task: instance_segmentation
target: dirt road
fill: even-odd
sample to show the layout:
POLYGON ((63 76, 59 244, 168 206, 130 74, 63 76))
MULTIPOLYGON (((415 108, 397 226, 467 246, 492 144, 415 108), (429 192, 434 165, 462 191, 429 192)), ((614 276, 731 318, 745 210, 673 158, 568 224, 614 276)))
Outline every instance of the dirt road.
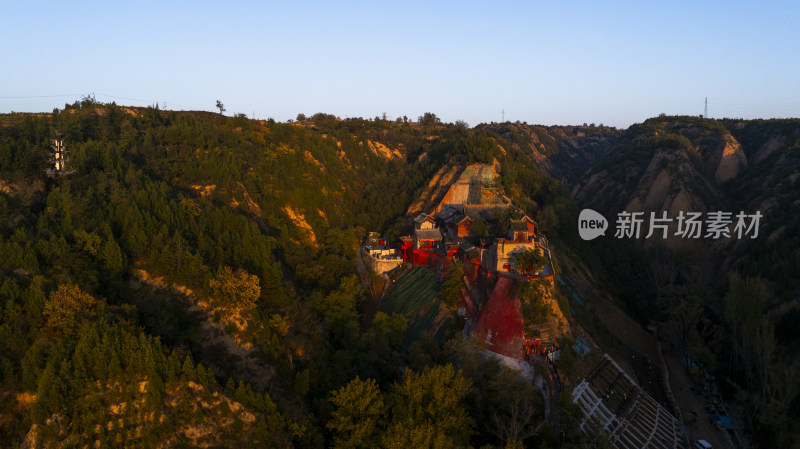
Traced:
POLYGON ((670 384, 675 398, 682 411, 688 432, 692 442, 698 439, 703 439, 709 442, 714 448, 733 449, 723 431, 710 423, 711 414, 706 411, 704 407, 705 403, 700 395, 688 389, 692 383, 677 356, 664 354, 664 358, 669 371, 670 384), (692 416, 696 416, 696 422, 692 424, 692 416))

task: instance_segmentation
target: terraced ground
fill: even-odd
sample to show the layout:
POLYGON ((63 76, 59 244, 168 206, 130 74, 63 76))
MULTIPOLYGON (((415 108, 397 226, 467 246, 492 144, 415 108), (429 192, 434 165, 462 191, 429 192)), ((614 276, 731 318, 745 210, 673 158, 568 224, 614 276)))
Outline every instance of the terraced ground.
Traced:
POLYGON ((379 310, 385 313, 400 313, 406 316, 409 322, 408 327, 404 336, 403 345, 406 347, 416 340, 427 330, 439 340, 446 338, 446 324, 450 321, 450 316, 439 316, 442 311, 441 299, 439 295, 441 288, 441 283, 433 271, 425 267, 418 266, 413 268, 396 280, 383 297, 379 306, 379 310))

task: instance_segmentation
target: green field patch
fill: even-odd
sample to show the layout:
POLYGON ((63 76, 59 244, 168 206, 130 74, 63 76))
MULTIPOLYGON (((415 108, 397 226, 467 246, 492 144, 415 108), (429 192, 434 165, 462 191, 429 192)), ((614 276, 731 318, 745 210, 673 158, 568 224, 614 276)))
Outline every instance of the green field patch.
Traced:
POLYGON ((387 314, 396 313, 402 313, 408 320, 408 327, 403 338, 403 346, 406 347, 419 338, 423 332, 428 331, 438 339, 443 340, 446 336, 446 332, 442 331, 449 319, 437 320, 441 307, 441 299, 439 294, 441 289, 441 283, 434 272, 427 268, 418 266, 413 268, 398 279, 387 291, 380 303, 379 310, 387 314))

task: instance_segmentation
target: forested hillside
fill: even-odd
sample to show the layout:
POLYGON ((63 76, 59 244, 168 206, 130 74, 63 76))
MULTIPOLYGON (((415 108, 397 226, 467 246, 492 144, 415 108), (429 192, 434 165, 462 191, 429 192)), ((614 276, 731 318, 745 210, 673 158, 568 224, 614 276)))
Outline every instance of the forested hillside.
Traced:
POLYGON ((416 122, 348 119, 319 114, 287 124, 200 112, 177 112, 103 104, 86 99, 49 114, 11 114, 0 117, 0 429, 2 447, 100 446, 309 447, 455 447, 514 444, 537 433, 542 441, 555 441, 542 426, 542 407, 511 400, 513 391, 530 388, 493 362, 476 358, 456 343, 441 344, 426 335, 406 349, 400 347, 406 318, 379 313, 368 327, 359 325, 363 296, 356 268, 357 248, 368 231, 381 231, 393 238, 412 229, 404 213, 440 168, 477 161, 500 164, 505 188, 533 214, 549 206, 543 225, 557 233, 559 214, 575 214, 566 190, 546 177, 521 153, 490 132, 440 122, 433 113, 416 122), (48 178, 51 140, 61 137, 70 157, 65 175, 48 178), (518 407, 526 407, 526 422, 511 434, 506 421, 521 420, 518 407))
POLYGON ((536 164, 553 177, 565 180, 579 205, 599 211, 610 221, 607 236, 590 242, 564 239, 610 295, 644 326, 658 327, 660 340, 676 355, 698 363, 714 376, 727 401, 734 406, 749 443, 758 447, 798 447, 800 431, 800 391, 797 320, 800 315, 800 282, 795 268, 800 264, 800 220, 797 213, 800 196, 800 120, 713 120, 694 117, 661 115, 620 131, 595 127, 547 127, 505 123, 480 126, 497 132, 513 146, 526 150, 536 164), (683 212, 761 213, 757 238, 687 238, 675 237, 676 223, 670 224, 670 238, 646 237, 646 225, 638 239, 621 239, 613 237, 618 212, 664 213, 673 219, 683 212), (577 147, 586 150, 574 157, 577 147))
MULTIPOLYGON (((690 357, 714 374, 730 403, 737 407, 751 441, 784 448, 795 444, 800 407, 797 357, 798 279, 798 147, 798 121, 705 120, 691 117, 657 117, 623 131, 600 126, 546 127, 515 123, 479 125, 446 124, 429 112, 417 120, 345 119, 321 113, 284 123, 210 113, 122 107, 86 99, 49 114, 0 115, 0 435, 0 447, 98 446, 309 447, 579 447, 607 442, 589 441, 576 427, 578 419, 565 394, 558 409, 559 434, 546 425, 538 391, 492 361, 477 357, 467 342, 424 333, 414 342, 404 341, 407 317, 378 312, 371 321, 362 321, 368 280, 357 268, 357 249, 369 231, 378 231, 393 241, 412 230, 408 212, 432 205, 467 163, 493 163, 512 202, 536 219, 559 254, 593 278, 598 296, 608 295, 644 326, 654 324, 669 351, 690 357), (574 227, 580 207, 594 207, 612 221, 621 210, 761 210, 764 215, 758 240, 679 244, 606 238, 584 243, 574 227), (65 175, 48 177, 50 144, 60 137, 70 156, 65 175)), ((445 278, 443 292, 456 291, 460 281, 445 278)))

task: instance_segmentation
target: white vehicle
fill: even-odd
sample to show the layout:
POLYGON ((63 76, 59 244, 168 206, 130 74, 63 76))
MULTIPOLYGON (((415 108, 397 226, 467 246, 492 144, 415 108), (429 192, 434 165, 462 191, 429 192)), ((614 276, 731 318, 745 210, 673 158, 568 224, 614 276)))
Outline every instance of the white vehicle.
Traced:
POLYGON ((697 449, 713 449, 711 444, 704 440, 696 440, 693 446, 697 449))

